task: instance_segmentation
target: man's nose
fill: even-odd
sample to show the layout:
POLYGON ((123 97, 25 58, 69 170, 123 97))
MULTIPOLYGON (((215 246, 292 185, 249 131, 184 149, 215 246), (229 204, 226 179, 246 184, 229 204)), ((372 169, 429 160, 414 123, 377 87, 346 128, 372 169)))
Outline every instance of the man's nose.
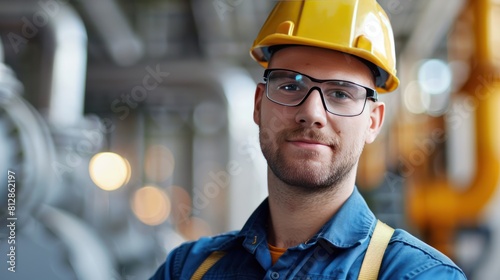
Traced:
POLYGON ((325 126, 327 122, 327 115, 328 113, 325 108, 321 94, 318 89, 313 89, 306 98, 300 106, 295 117, 296 122, 306 126, 310 127, 314 126, 321 127, 325 126))

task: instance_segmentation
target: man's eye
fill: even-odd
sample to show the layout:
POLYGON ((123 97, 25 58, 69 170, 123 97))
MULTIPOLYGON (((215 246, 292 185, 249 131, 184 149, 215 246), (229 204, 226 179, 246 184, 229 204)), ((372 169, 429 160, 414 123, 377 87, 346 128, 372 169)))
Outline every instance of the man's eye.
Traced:
POLYGON ((344 100, 351 99, 353 98, 351 94, 345 91, 339 90, 333 90, 328 93, 328 96, 331 98, 339 100, 344 100))
POLYGON ((295 84, 286 84, 279 87, 280 90, 289 91, 300 91, 301 89, 301 87, 299 85, 295 84))

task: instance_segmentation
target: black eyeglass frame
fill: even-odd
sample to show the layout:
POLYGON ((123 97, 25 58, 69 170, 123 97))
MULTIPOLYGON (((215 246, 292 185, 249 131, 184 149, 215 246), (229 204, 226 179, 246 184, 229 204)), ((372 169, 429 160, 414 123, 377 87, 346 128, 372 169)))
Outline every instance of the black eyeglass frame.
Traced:
POLYGON ((324 107, 326 111, 332 114, 345 117, 353 117, 361 115, 363 113, 366 106, 366 100, 369 99, 374 102, 378 102, 378 95, 377 91, 371 88, 350 81, 334 79, 317 79, 302 73, 292 70, 288 69, 276 68, 268 69, 264 70, 263 78, 266 85, 266 97, 271 101, 277 104, 290 107, 297 107, 303 104, 313 90, 317 89, 320 94, 322 101, 324 107), (306 77, 315 83, 320 84, 326 82, 343 82, 355 85, 365 89, 366 90, 366 94, 362 109, 359 114, 351 115, 347 115, 331 112, 328 108, 324 99, 323 93, 320 87, 315 85, 310 88, 308 92, 298 104, 294 105, 285 104, 274 100, 269 97, 268 82, 268 77, 272 71, 286 71, 294 73, 299 74, 306 77))

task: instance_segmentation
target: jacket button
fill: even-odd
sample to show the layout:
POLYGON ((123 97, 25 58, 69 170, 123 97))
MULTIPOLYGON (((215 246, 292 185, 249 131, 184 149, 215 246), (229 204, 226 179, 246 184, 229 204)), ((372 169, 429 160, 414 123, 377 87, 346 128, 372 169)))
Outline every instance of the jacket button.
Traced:
POLYGON ((279 279, 280 276, 278 272, 272 272, 271 274, 271 278, 274 279, 279 279))

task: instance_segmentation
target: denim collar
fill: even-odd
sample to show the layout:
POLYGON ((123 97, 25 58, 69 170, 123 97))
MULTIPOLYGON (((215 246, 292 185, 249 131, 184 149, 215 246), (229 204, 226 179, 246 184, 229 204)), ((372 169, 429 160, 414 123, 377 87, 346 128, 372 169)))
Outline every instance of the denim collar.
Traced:
POLYGON ((353 193, 339 210, 322 228, 315 236, 319 239, 322 239, 329 242, 334 246, 340 248, 348 248, 360 244, 367 239, 373 231, 376 223, 376 218, 355 186, 353 193))
MULTIPOLYGON (((299 249, 308 247, 314 245, 317 241, 322 240, 337 248, 348 248, 360 244, 367 239, 375 227, 376 218, 355 186, 353 192, 335 215, 305 244, 299 244, 299 249)), ((234 245, 234 241, 242 239, 243 241, 242 245, 251 253, 255 253, 256 248, 263 242, 267 242, 267 232, 269 212, 269 203, 267 197, 254 212, 247 221, 241 231, 230 240, 219 246, 218 250, 223 250, 234 245)))

